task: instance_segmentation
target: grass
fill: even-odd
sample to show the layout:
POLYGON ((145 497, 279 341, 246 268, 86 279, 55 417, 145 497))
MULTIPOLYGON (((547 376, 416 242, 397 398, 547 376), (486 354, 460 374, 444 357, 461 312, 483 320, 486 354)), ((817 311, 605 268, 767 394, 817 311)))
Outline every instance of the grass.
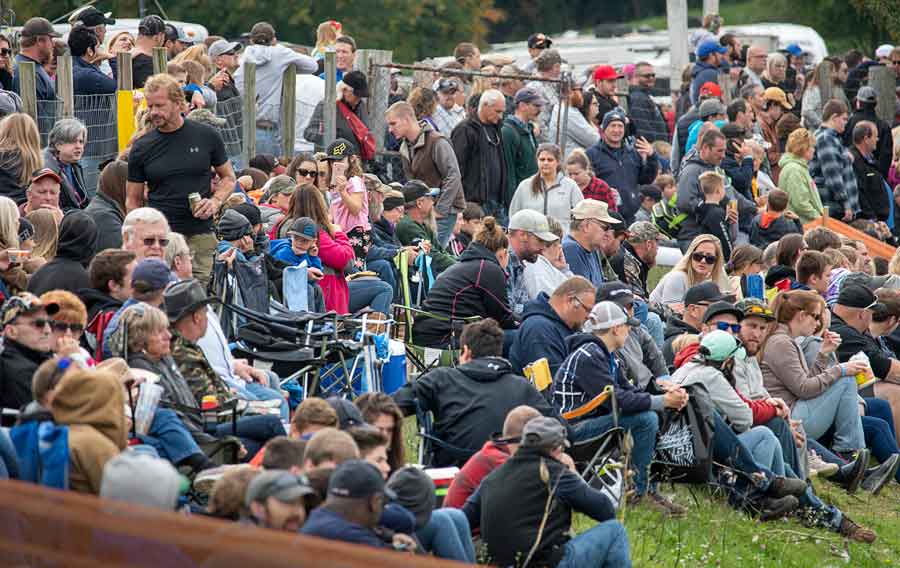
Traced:
MULTIPOLYGON (((740 25, 764 22, 774 20, 771 12, 761 9, 758 1, 751 0, 741 2, 720 4, 720 13, 724 20, 726 25, 740 25)), ((667 19, 665 14, 657 16, 649 17, 628 22, 635 27, 648 26, 658 30, 667 30, 667 19)), ((689 17, 702 18, 704 13, 701 7, 695 6, 688 9, 689 17)))

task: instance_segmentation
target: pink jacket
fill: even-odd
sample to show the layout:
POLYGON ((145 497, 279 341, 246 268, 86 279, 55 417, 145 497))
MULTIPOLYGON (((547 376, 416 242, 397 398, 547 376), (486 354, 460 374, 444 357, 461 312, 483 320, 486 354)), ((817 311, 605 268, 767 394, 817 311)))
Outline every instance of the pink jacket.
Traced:
POLYGON ((325 268, 325 275, 319 283, 323 291, 326 310, 344 314, 349 313, 349 288, 344 275, 344 269, 355 256, 353 249, 345 233, 337 231, 333 237, 329 235, 327 231, 320 229, 319 234, 319 256, 325 268))

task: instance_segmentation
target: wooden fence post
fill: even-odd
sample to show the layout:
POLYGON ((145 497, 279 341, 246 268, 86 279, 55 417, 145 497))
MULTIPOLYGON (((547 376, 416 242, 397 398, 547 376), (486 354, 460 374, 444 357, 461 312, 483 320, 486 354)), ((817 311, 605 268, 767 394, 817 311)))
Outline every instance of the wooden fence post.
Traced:
POLYGON ((22 61, 18 63, 19 68, 20 86, 20 95, 23 105, 23 112, 31 116, 34 121, 37 122, 37 105, 36 82, 36 74, 35 63, 31 61, 22 61))
POLYGON ((820 93, 820 99, 823 106, 833 98, 833 81, 834 65, 829 61, 825 60, 818 66, 816 80, 820 93))
POLYGON ((289 160, 293 157, 296 134, 295 130, 296 116, 295 112, 296 108, 296 67, 290 64, 284 71, 282 79, 282 88, 280 108, 280 127, 282 147, 282 156, 289 160))
POLYGON ((719 73, 718 78, 718 84, 722 92, 723 101, 726 106, 730 103, 733 97, 733 82, 729 73, 719 73))
POLYGON ((56 87, 57 95, 63 100, 62 111, 62 117, 74 117, 74 97, 73 74, 73 61, 71 55, 62 55, 57 58, 58 69, 57 67, 56 87))
POLYGON ((390 68, 378 66, 384 64, 392 63, 392 51, 386 50, 365 50, 368 52, 367 65, 362 71, 367 74, 370 95, 367 102, 369 128, 375 138, 377 152, 383 151, 385 138, 386 126, 385 113, 388 107, 388 102, 390 94, 390 68))
POLYGON ((618 96, 619 104, 618 106, 622 108, 627 114, 628 110, 628 102, 629 86, 626 78, 621 78, 616 80, 616 95, 618 96))
POLYGON ((323 107, 323 119, 325 123, 323 145, 327 147, 336 139, 336 66, 335 53, 333 48, 327 48, 325 55, 325 78, 326 82, 325 91, 325 97, 323 107))
POLYGON ((680 92, 682 71, 689 62, 688 49, 687 0, 666 0, 667 12, 667 23, 670 45, 670 90, 672 94, 680 92))
POLYGON ((163 47, 155 47, 152 54, 154 74, 166 73, 168 59, 166 49, 163 47))
POLYGON ((243 146, 244 164, 247 165, 256 154, 256 64, 245 61, 243 65, 244 76, 243 103, 243 146))
POLYGON ((896 77, 892 70, 885 66, 880 65, 869 68, 869 85, 873 87, 877 93, 877 100, 876 113, 878 117, 889 124, 893 124, 896 112, 896 95, 895 93, 896 77))
POLYGON ((136 127, 134 117, 134 100, 131 53, 121 52, 116 55, 117 71, 117 128, 118 150, 122 151, 126 148, 134 133, 136 127))

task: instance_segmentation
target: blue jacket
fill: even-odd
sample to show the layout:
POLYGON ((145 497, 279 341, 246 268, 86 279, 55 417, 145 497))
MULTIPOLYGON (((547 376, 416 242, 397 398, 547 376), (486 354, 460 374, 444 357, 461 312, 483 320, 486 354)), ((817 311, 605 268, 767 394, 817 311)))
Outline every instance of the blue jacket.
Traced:
POLYGON ((117 89, 117 85, 116 81, 102 73, 98 67, 87 62, 81 57, 73 57, 73 86, 74 94, 79 95, 91 95, 110 94, 115 93, 117 89))
POLYGON ((568 353, 566 345, 566 338, 575 333, 559 316, 549 303, 549 296, 542 291, 536 299, 526 304, 521 325, 510 350, 509 359, 515 373, 521 374, 523 367, 543 357, 547 358, 549 364, 551 375, 555 375, 568 353))
POLYGON ((320 257, 307 254, 300 256, 295 254, 291 247, 291 238, 274 240, 270 242, 269 251, 270 256, 294 266, 299 266, 304 260, 309 268, 315 267, 321 270, 323 266, 320 257))
POLYGON ((619 211, 629 224, 633 221, 634 214, 638 211, 640 205, 638 193, 638 186, 652 183, 657 175, 658 163, 656 154, 649 156, 645 162, 638 153, 632 144, 625 142, 621 148, 610 148, 602 138, 598 143, 587 150, 595 175, 619 191, 622 201, 619 211))
POLYGON ((702 85, 708 82, 718 83, 718 76, 721 68, 712 66, 705 62, 701 61, 696 61, 692 70, 692 79, 690 93, 690 99, 693 104, 697 104, 699 96, 699 90, 702 85))
POLYGON ((595 287, 599 287, 604 281, 602 266, 596 252, 586 250, 574 239, 569 234, 563 238, 562 245, 563 252, 570 269, 573 274, 584 277, 590 281, 595 287))
POLYGON ((46 71, 40 63, 22 54, 16 55, 16 64, 13 76, 13 89, 17 94, 21 94, 20 79, 19 70, 20 68, 18 64, 24 62, 31 62, 35 63, 36 89, 36 96, 38 101, 42 101, 57 100, 54 83, 50 78, 46 71))

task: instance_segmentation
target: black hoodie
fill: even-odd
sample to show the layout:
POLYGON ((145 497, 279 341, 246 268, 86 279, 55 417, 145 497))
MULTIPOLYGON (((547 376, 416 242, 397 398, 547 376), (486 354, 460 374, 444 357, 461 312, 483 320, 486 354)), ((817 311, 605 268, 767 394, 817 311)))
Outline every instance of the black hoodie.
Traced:
POLYGON ((59 229, 59 241, 56 257, 37 271, 32 277, 27 290, 39 296, 47 291, 61 289, 76 293, 82 289, 91 287, 91 282, 86 268, 94 255, 98 235, 94 220, 87 213, 80 211, 70 211, 64 216, 59 229))
POLYGON ((417 400, 423 411, 431 411, 434 416, 433 434, 442 441, 458 448, 458 452, 437 447, 435 454, 434 467, 461 466, 489 440, 493 434, 501 432, 506 415, 517 406, 529 405, 548 417, 559 417, 539 392, 523 377, 513 374, 510 363, 499 357, 486 357, 473 360, 456 368, 448 367, 437 368, 406 384, 392 396, 405 415, 415 414, 417 400))
POLYGON ((699 334, 700 331, 682 320, 671 316, 667 321, 666 327, 664 331, 664 343, 662 351, 667 366, 671 368, 674 364, 675 353, 673 352, 672 343, 679 335, 686 334, 699 334))

